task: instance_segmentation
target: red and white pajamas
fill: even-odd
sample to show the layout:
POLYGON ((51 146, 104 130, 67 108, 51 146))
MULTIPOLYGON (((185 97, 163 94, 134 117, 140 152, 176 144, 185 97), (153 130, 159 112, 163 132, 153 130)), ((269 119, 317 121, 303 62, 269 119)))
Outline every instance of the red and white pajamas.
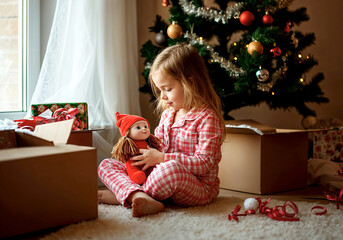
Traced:
POLYGON ((175 112, 172 108, 165 110, 162 115, 159 126, 155 129, 155 135, 162 140, 162 149, 165 153, 165 159, 163 163, 156 165, 148 176, 146 181, 142 186, 135 183, 128 177, 125 164, 113 159, 104 159, 99 166, 98 171, 99 176, 102 181, 115 195, 118 201, 125 207, 130 207, 130 204, 126 200, 133 191, 139 190, 143 191, 157 200, 163 200, 170 198, 178 205, 188 206, 203 205, 211 203, 217 196, 219 191, 218 164, 221 158, 221 147, 223 131, 221 123, 215 112, 208 107, 199 110, 193 109, 177 122, 173 123, 175 112))

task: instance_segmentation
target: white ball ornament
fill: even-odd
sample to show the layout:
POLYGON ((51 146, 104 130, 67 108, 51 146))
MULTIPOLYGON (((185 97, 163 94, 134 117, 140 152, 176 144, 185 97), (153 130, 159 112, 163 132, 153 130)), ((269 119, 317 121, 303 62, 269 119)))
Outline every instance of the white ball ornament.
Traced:
POLYGON ((316 127, 317 121, 318 121, 316 117, 314 116, 309 115, 304 118, 303 118, 301 123, 304 129, 314 129, 316 127))
POLYGON ((254 198, 247 198, 244 202, 244 208, 247 210, 252 210, 257 211, 257 210, 259 207, 259 202, 254 198))

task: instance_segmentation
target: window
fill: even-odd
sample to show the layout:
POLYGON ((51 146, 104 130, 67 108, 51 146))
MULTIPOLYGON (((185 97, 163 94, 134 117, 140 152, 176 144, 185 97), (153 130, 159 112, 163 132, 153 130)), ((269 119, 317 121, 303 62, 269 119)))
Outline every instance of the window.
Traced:
POLYGON ((11 119, 16 119, 24 117, 29 109, 29 100, 31 97, 38 78, 40 65, 40 18, 40 0, 0 0, 0 119, 8 118, 11 119))

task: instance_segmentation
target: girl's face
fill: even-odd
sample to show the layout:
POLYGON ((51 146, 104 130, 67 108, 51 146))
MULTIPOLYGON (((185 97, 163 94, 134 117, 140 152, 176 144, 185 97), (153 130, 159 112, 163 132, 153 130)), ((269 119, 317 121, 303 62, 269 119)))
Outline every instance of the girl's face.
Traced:
POLYGON ((165 102, 165 104, 177 111, 183 108, 184 93, 183 88, 180 81, 177 80, 165 73, 161 70, 158 70, 152 74, 152 78, 154 83, 156 86, 160 91, 160 95, 161 99, 165 102))
POLYGON ((135 123, 130 127, 129 133, 128 137, 129 137, 134 140, 146 140, 150 135, 150 131, 148 123, 144 121, 139 121, 135 123))

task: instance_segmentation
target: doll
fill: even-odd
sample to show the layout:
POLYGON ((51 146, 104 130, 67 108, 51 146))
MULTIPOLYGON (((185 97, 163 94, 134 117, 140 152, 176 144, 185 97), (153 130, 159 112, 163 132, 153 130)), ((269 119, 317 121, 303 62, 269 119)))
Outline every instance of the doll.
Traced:
POLYGON ((119 129, 122 137, 118 141, 118 142, 113 148, 112 157, 126 164, 127 171, 129 178, 138 184, 144 183, 146 179, 146 173, 140 169, 140 167, 130 165, 136 161, 130 160, 129 159, 134 156, 139 155, 139 149, 147 149, 147 146, 160 150, 160 140, 156 137, 150 133, 150 127, 149 122, 145 119, 139 116, 134 115, 120 114, 117 111, 116 116, 117 121, 116 125, 119 129))

